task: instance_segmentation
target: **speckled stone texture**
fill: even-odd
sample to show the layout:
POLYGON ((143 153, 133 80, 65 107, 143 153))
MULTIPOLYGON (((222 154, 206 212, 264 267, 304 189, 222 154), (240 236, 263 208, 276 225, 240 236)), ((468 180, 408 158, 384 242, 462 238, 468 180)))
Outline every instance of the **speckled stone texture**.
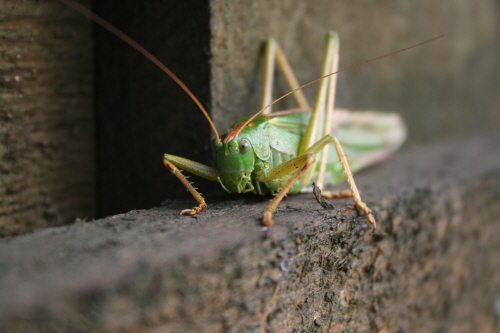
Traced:
POLYGON ((179 210, 192 205, 191 201, 169 201, 163 207, 126 213, 99 220, 39 231, 0 242, 0 331, 11 332, 343 332, 497 332, 500 328, 494 304, 500 293, 500 189, 500 136, 491 135, 409 149, 385 164, 368 170, 357 177, 363 195, 375 212, 380 227, 374 232, 354 209, 350 199, 334 201, 335 211, 325 211, 316 203, 311 193, 287 197, 276 212, 276 225, 268 229, 261 227, 258 221, 267 201, 251 196, 213 199, 207 211, 194 218, 176 215, 179 210))

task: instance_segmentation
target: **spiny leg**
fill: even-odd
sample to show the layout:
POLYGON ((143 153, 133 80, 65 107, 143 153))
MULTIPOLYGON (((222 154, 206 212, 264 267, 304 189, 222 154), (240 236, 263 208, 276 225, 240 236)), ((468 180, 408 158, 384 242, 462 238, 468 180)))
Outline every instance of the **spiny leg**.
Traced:
POLYGON ((316 142, 303 154, 279 164, 271 169, 266 177, 258 180, 265 183, 288 175, 292 175, 291 177, 267 207, 264 213, 262 221, 264 225, 270 226, 274 224, 272 218, 272 214, 277 206, 290 190, 297 180, 304 176, 305 172, 310 168, 314 166, 315 156, 323 147, 332 141, 331 135, 327 135, 316 142))
MULTIPOLYGON (((276 56, 277 62, 280 68, 283 73, 288 84, 290 89, 293 90, 298 89, 299 85, 298 81, 287 59, 280 46, 277 44, 276 52, 276 56)), ((298 90, 293 93, 293 95, 298 105, 300 109, 310 109, 309 104, 302 90, 298 90)))
POLYGON ((206 209, 208 205, 206 203, 203 197, 192 185, 176 166, 171 163, 171 162, 164 158, 163 160, 164 164, 171 173, 176 176, 187 189, 195 199, 199 205, 190 209, 184 209, 178 214, 183 215, 187 215, 192 216, 197 214, 201 212, 206 209))
MULTIPOLYGON (((296 172, 271 202, 264 213, 263 220, 263 225, 273 225, 272 213, 297 179, 301 178, 304 186, 308 183, 312 175, 313 168, 309 168, 315 163, 314 155, 331 141, 334 145, 338 156, 347 178, 351 190, 338 193, 331 192, 332 196, 353 196, 356 207, 366 215, 368 221, 376 228, 376 222, 367 205, 362 201, 343 151, 341 146, 337 139, 329 134, 332 115, 333 111, 336 80, 327 80, 320 81, 311 117, 299 149, 299 155, 308 154, 307 160, 300 170, 296 172), (322 139, 318 138, 327 133, 322 139)), ((322 76, 335 71, 338 66, 338 48, 339 44, 338 35, 333 32, 328 32, 324 55, 324 60, 322 70, 322 76)), ((266 68, 274 70, 274 61, 275 51, 279 63, 292 89, 297 85, 296 80, 283 54, 277 45, 273 45, 266 56, 267 62, 273 66, 266 65, 266 68)), ((265 93, 262 100, 263 105, 268 105, 267 101, 271 99, 271 89, 273 77, 273 73, 266 72, 264 83, 264 89, 265 93)), ((318 179, 322 184, 326 168, 321 170, 318 179)), ((322 162, 326 166, 327 157, 325 152, 322 162)), ((303 103, 297 98, 299 104, 302 108, 303 103)), ((274 43, 271 39, 268 43, 274 43)))
MULTIPOLYGON (((352 175, 345 155, 337 138, 330 135, 332 116, 334 107, 334 99, 336 84, 336 75, 326 80, 321 81, 319 85, 314 107, 313 108, 310 122, 307 127, 299 152, 307 148, 307 152, 317 144, 312 145, 317 139, 320 134, 330 138, 335 147, 338 156, 347 179, 351 192, 330 193, 331 196, 347 196, 352 194, 356 207, 366 215, 368 221, 376 229, 376 222, 369 208, 362 200, 352 175), (321 134, 319 127, 323 126, 323 133, 321 134)), ((337 34, 333 32, 329 32, 327 36, 321 75, 323 76, 338 70, 338 64, 339 40, 337 34)), ((316 182, 317 186, 322 186, 326 170, 327 158, 327 146, 325 143, 323 150, 320 166, 316 182)), ((306 174, 303 180, 304 185, 309 181, 311 174, 306 174)))
POLYGON ((337 138, 332 136, 330 133, 319 140, 306 151, 307 154, 316 154, 329 143, 333 143, 338 157, 345 174, 356 207, 364 213, 367 218, 368 222, 373 225, 374 228, 376 228, 376 221, 367 205, 362 201, 361 197, 354 180, 346 157, 340 144, 337 138))
POLYGON ((334 145, 335 149, 340 161, 346 177, 349 187, 350 187, 355 204, 356 207, 364 213, 369 223, 376 229, 376 223, 375 219, 372 214, 370 209, 362 200, 358 189, 356 185, 348 164, 347 159, 340 144, 340 143, 336 137, 332 137, 332 141, 334 145))
MULTIPOLYGON (((277 42, 271 38, 266 41, 264 55, 264 66, 263 75, 264 73, 263 82, 263 90, 261 100, 261 109, 272 102, 272 94, 274 78, 275 65, 275 61, 277 42)), ((267 109, 269 110, 264 111, 265 115, 271 112, 271 108, 267 109)))
MULTIPOLYGON (((299 150, 299 154, 303 154, 319 140, 323 137, 326 104, 327 90, 329 81, 328 79, 324 79, 318 82, 318 89, 315 98, 314 106, 311 111, 311 115, 301 142, 299 150)), ((328 32, 326 38, 326 42, 324 50, 324 57, 321 71, 321 75, 325 75, 331 73, 331 68, 334 51, 334 47, 338 38, 336 34, 332 32, 328 32)))
POLYGON ((283 199, 300 176, 302 176, 307 169, 314 163, 315 159, 313 154, 308 154, 305 162, 301 168, 296 172, 293 175, 278 193, 271 201, 265 210, 263 216, 262 220, 262 224, 266 226, 271 226, 275 223, 272 218, 272 214, 275 210, 278 205, 281 201, 283 199))
MULTIPOLYGON (((325 113, 325 118, 323 131, 323 135, 329 134, 333 127, 331 125, 333 121, 333 115, 335 102, 335 98, 337 79, 338 75, 334 75, 328 78, 329 82, 327 92, 327 99, 325 113)), ((324 183, 325 176, 328 158, 328 146, 325 146, 322 151, 318 173, 316 179, 316 183, 318 187, 322 187, 324 183)), ((331 37, 332 41, 332 53, 330 72, 337 72, 339 64, 339 39, 337 34, 333 33, 331 37)), ((329 73, 322 73, 323 76, 329 73)))
MULTIPOLYGON (((330 78, 319 81, 319 82, 314 104, 309 121, 301 141, 298 153, 302 154, 309 150, 309 149, 325 135, 325 113, 327 101, 327 95, 330 78)), ((338 45, 338 37, 336 33, 332 32, 328 32, 326 36, 326 41, 324 50, 324 54, 321 72, 323 76, 332 72, 331 70, 337 43, 338 45)), ((301 180, 303 188, 309 186, 315 167, 313 167, 306 171, 301 180)), ((320 151, 316 151, 314 153, 316 154, 320 151)))
POLYGON ((176 166, 176 164, 186 170, 197 175, 213 181, 217 180, 218 174, 218 170, 197 162, 193 161, 173 155, 165 154, 163 159, 163 163, 172 174, 176 176, 192 195, 198 204, 199 205, 190 209, 185 209, 180 212, 180 215, 186 215, 193 216, 205 210, 208 206, 200 192, 198 192, 176 166))
MULTIPOLYGON (((276 62, 281 70, 291 90, 293 90, 299 87, 298 82, 290 66, 286 57, 279 46, 274 39, 268 39, 265 46, 264 65, 264 69, 263 92, 261 100, 261 108, 262 108, 271 103, 273 99, 272 94, 274 78, 274 71, 276 62)), ((293 95, 300 109, 311 109, 302 90, 297 90, 293 95)), ((267 114, 271 113, 271 108, 269 108, 263 113, 267 115, 267 114)))

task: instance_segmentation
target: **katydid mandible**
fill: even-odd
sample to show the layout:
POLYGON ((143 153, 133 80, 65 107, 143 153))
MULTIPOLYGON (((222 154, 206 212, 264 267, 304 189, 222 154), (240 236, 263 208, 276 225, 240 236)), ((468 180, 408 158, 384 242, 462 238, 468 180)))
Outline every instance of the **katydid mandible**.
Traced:
POLYGON ((317 186, 331 185, 346 179, 350 189, 348 193, 323 192, 326 197, 353 196, 355 207, 365 214, 368 222, 376 229, 376 221, 369 208, 362 200, 352 175, 356 171, 385 159, 402 144, 406 136, 405 126, 398 114, 373 111, 360 111, 334 110, 334 101, 337 73, 408 49, 429 42, 442 36, 342 69, 338 71, 338 54, 339 42, 337 33, 327 32, 322 68, 320 77, 300 87, 278 43, 271 39, 266 42, 264 84, 261 110, 252 116, 239 119, 227 133, 220 137, 210 117, 199 101, 174 73, 140 45, 106 21, 72 0, 61 0, 123 40, 145 56, 168 75, 193 99, 208 121, 215 135, 214 145, 217 158, 217 169, 185 158, 167 154, 163 158, 163 163, 181 182, 197 201, 198 206, 179 212, 184 215, 195 215, 208 208, 205 200, 180 171, 184 170, 212 181, 217 181, 228 193, 245 193, 250 192, 260 195, 275 195, 263 213, 262 223, 268 227, 274 224, 272 215, 280 201, 288 194, 297 194, 308 185, 314 176, 317 186), (291 89, 289 93, 272 102, 272 90, 275 61, 279 65, 291 89), (300 111, 271 112, 271 106, 290 94, 294 95, 300 111), (320 81, 312 109, 301 91, 302 87, 320 81), (316 163, 317 155, 321 155, 320 163, 316 163), (342 146, 348 149, 347 156, 342 146), (336 153, 327 153, 330 148, 336 153))

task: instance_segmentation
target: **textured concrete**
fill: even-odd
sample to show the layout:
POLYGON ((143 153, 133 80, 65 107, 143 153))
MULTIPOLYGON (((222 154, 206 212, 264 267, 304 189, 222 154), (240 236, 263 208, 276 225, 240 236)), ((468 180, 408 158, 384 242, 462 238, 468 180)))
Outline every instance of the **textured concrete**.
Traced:
POLYGON ((417 148, 403 152, 387 163, 362 173, 357 179, 367 201, 373 207, 380 226, 374 233, 363 218, 359 216, 348 199, 336 200, 334 211, 323 211, 310 194, 288 197, 277 210, 275 227, 264 229, 258 222, 267 200, 251 197, 212 199, 208 210, 195 218, 176 215, 180 209, 191 206, 193 202, 169 201, 163 207, 130 212, 99 220, 39 231, 0 242, 0 331, 12 332, 307 332, 497 332, 500 328, 494 305, 500 294, 500 204, 500 136, 489 135, 417 148))

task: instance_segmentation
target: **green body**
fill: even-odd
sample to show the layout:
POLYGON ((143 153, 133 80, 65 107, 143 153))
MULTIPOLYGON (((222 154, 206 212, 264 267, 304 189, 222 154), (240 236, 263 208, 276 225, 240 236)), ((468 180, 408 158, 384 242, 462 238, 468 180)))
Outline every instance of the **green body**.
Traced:
POLYGON ((298 193, 310 180, 317 167, 315 161, 323 153, 316 183, 330 184, 338 182, 344 173, 351 190, 356 207, 364 212, 369 222, 375 227, 376 223, 371 211, 361 199, 351 172, 384 159, 392 151, 398 148, 406 137, 405 125, 397 115, 377 112, 358 112, 334 111, 334 100, 336 84, 336 74, 344 70, 338 71, 338 57, 339 37, 334 31, 327 32, 321 77, 300 87, 284 54, 272 38, 267 41, 265 51, 263 93, 260 110, 253 116, 241 119, 236 123, 234 128, 221 138, 207 112, 199 101, 180 79, 148 51, 110 24, 74 2, 69 0, 64 2, 120 38, 148 58, 176 82, 193 100, 207 119, 214 132, 218 169, 174 155, 164 154, 163 163, 168 170, 178 178, 199 204, 194 208, 182 210, 180 214, 195 215, 206 209, 207 205, 203 197, 183 174, 183 170, 213 181, 218 181, 227 192, 234 193, 252 192, 261 195, 270 194, 275 195, 263 213, 262 223, 267 226, 273 225, 272 214, 285 195, 298 193), (271 113, 271 106, 290 94, 294 95, 300 109, 312 111, 307 114, 286 112, 280 116, 271 113), (272 91, 275 61, 279 65, 292 91, 272 101, 272 91), (314 107, 310 108, 301 88, 319 81, 314 107), (335 147, 335 154, 329 153, 326 147, 335 147))
POLYGON ((282 52, 272 39, 266 45, 263 96, 261 103, 261 110, 252 116, 238 120, 230 131, 219 138, 214 126, 217 168, 177 156, 165 154, 163 160, 164 164, 182 183, 197 201, 198 206, 181 211, 181 214, 196 215, 207 207, 205 200, 180 171, 180 169, 219 183, 228 193, 246 193, 250 192, 260 195, 270 194, 274 197, 264 211, 262 223, 267 226, 273 225, 272 214, 285 195, 299 193, 303 188, 311 185, 311 178, 320 186, 336 184, 345 179, 349 185, 356 207, 365 213, 369 222, 375 227, 376 222, 368 207, 361 199, 355 183, 352 174, 364 167, 386 159, 392 151, 398 148, 406 137, 405 125, 397 114, 372 111, 351 111, 334 109, 334 95, 336 80, 330 76, 337 71, 338 61, 338 36, 330 31, 326 36, 324 58, 314 105, 310 107, 302 93, 290 68, 282 52), (272 87, 275 57, 282 70, 296 100, 301 112, 286 111, 272 114, 269 107, 288 94, 272 102, 272 87))
MULTIPOLYGON (((274 194, 280 191, 292 174, 273 180, 269 180, 269 170, 297 156, 302 138, 309 120, 310 112, 299 112, 287 115, 274 117, 262 116, 257 117, 250 125, 245 127, 236 139, 223 143, 224 136, 216 148, 218 172, 217 179, 224 189, 231 193, 242 193, 251 192, 259 195, 274 194)), ((343 116, 336 124, 336 134, 345 152, 352 171, 356 172, 363 168, 383 160, 401 145, 406 134, 404 126, 400 117, 393 113, 387 113, 372 111, 349 112, 344 110, 335 110, 343 116)), ((325 185, 335 185, 345 180, 342 168, 332 145, 329 145, 329 151, 325 180, 325 185)), ((301 181, 297 181, 288 193, 293 194, 299 193, 302 187, 301 181)), ((245 121, 248 117, 237 120, 234 126, 245 121)))
MULTIPOLYGON (((224 142, 224 136, 216 148, 217 164, 219 171, 218 181, 224 189, 231 193, 241 193, 252 192, 260 195, 264 195, 269 193, 274 194, 280 191, 283 185, 288 181, 289 177, 283 177, 273 180, 269 180, 269 170, 276 166, 297 156, 300 142, 302 135, 298 132, 294 132, 280 127, 274 124, 268 116, 260 116, 243 129, 236 139, 224 142)), ((301 190, 298 180, 288 193, 295 194, 301 190)), ((247 118, 242 118, 235 125, 243 122, 247 118)))

